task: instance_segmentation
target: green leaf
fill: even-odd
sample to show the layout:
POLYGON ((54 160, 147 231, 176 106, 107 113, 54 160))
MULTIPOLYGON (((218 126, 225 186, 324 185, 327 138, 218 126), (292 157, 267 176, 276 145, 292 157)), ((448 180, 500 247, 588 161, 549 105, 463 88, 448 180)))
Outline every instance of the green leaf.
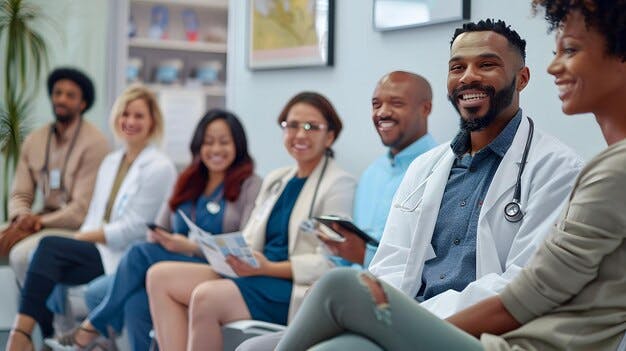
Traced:
MULTIPOLYGON (((0 75, 1 83, 4 88, 4 94, 3 99, 0 103, 0 152, 4 157, 3 178, 3 189, 10 189, 9 181, 19 158, 20 148, 25 135, 28 131, 28 116, 42 79, 42 74, 48 69, 48 48, 43 36, 33 27, 33 23, 45 21, 54 26, 54 22, 44 15, 39 8, 25 0, 0 0, 0 40, 6 48, 6 52, 0 54, 4 56, 2 71, 4 75, 0 75)), ((7 190, 3 195, 5 214, 6 219, 6 207, 7 190)))

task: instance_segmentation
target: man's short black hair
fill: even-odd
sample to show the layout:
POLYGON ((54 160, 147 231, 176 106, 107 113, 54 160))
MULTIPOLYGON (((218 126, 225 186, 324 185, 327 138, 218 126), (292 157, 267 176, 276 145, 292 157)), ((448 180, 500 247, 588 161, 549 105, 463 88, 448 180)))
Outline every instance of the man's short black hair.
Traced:
POLYGON ((85 113, 92 106, 95 99, 95 91, 94 86, 90 78, 84 73, 74 68, 66 67, 60 67, 51 72, 47 80, 47 86, 49 95, 51 96, 54 85, 57 81, 64 79, 70 80, 77 84, 80 88, 82 93, 82 98, 86 104, 82 113, 85 113))
POLYGON ((462 27, 456 29, 450 43, 450 47, 460 34, 468 32, 474 32, 491 31, 499 34, 505 37, 511 46, 517 49, 518 52, 522 58, 523 62, 525 62, 526 54, 525 47, 526 49, 526 41, 520 37, 520 35, 502 20, 485 19, 487 20, 481 20, 476 23, 472 22, 464 23, 462 27))

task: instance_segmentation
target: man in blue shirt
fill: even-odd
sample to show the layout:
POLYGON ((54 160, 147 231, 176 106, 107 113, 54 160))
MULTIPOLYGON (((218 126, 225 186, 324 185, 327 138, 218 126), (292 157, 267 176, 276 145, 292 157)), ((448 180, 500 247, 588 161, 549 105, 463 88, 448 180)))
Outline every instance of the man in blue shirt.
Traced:
MULTIPOLYGON (((379 240, 382 234, 393 197, 408 167, 416 157, 433 148, 437 145, 434 139, 427 131, 427 119, 432 109, 432 93, 430 85, 427 80, 416 74, 403 71, 395 71, 385 75, 379 80, 372 97, 372 120, 383 144, 389 148, 388 153, 379 157, 366 169, 359 180, 354 198, 353 215, 355 225, 372 237, 379 240)), ((377 248, 365 243, 359 236, 334 224, 333 229, 346 239, 342 242, 335 241, 320 232, 319 237, 326 244, 330 251, 349 263, 339 261, 339 264, 356 264, 367 268, 377 248)), ((270 334, 251 339, 239 346, 236 351, 261 350, 273 350, 282 336, 283 332, 270 334)))
MULTIPOLYGON (((432 108, 432 92, 429 82, 417 74, 401 71, 394 71, 382 77, 375 88, 372 98, 372 120, 383 144, 389 148, 388 153, 379 157, 367 168, 359 180, 354 198, 353 217, 355 225, 375 239, 380 240, 393 197, 408 167, 416 157, 436 146, 435 140, 427 131, 427 120, 432 108)), ((355 234, 335 224, 332 228, 347 240, 340 242, 334 241, 324 235, 320 236, 332 253, 350 262, 368 267, 377 247, 367 244, 355 234)))

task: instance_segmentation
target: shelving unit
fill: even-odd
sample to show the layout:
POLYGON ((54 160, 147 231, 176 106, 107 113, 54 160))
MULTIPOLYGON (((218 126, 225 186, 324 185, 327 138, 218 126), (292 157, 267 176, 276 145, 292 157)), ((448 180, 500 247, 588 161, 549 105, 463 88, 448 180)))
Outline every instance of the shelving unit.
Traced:
MULTIPOLYGON (((136 28, 134 36, 130 37, 127 42, 128 58, 136 58, 142 63, 139 80, 148 83, 158 83, 156 71, 163 62, 174 59, 182 61, 182 67, 178 75, 177 85, 190 89, 195 89, 198 85, 194 80, 198 67, 206 62, 219 62, 222 68, 214 85, 221 86, 225 85, 226 54, 227 50, 226 39, 228 0, 129 0, 129 17, 136 28), (163 29, 164 35, 160 38, 155 38, 154 33, 150 33, 150 28, 155 26, 155 21, 153 12, 156 7, 165 8, 167 12, 167 24, 163 29), (197 19, 197 40, 189 40, 186 36, 186 30, 183 24, 183 13, 188 10, 192 10, 197 19)), ((215 89, 207 89, 203 87, 202 91, 210 91, 212 96, 215 89)))
POLYGON ((166 131, 163 148, 177 165, 185 165, 189 160, 187 147, 195 125, 207 109, 215 107, 225 107, 226 92, 226 84, 228 0, 120 0, 115 7, 117 26, 112 44, 115 67, 112 67, 115 94, 119 94, 130 82, 126 72, 131 62, 140 62, 140 67, 136 80, 149 86, 158 96, 164 114, 166 131), (154 7, 164 7, 167 11, 167 26, 160 27, 166 35, 156 38, 154 31, 149 30, 156 20, 152 18, 154 7), (182 65, 175 80, 170 82, 157 79, 159 67, 166 65, 168 61, 176 61, 182 65), (197 36, 194 41, 186 33, 183 17, 183 12, 189 9, 193 11, 197 19, 197 36), (204 85, 198 77, 199 68, 213 65, 222 67, 218 72, 216 80, 204 85), (134 26, 134 35, 130 36, 130 28, 134 26))

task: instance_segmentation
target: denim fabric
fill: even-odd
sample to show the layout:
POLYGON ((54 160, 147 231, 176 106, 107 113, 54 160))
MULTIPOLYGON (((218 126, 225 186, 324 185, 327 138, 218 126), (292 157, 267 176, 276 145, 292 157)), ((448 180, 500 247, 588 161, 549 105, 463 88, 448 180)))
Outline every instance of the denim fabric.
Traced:
POLYGON ((493 178, 504 155, 510 146, 521 121, 521 109, 517 114, 491 143, 473 155, 468 153, 470 142, 468 133, 460 132, 450 145, 457 157, 453 163, 442 199, 436 223, 431 241, 436 257, 425 263, 422 275, 422 285, 416 297, 418 301, 423 301, 449 290, 461 291, 470 283, 476 280, 476 240, 478 221, 483 202, 493 178))
POLYGON ((102 289, 107 288, 106 296, 89 315, 88 319, 101 334, 108 335, 106 326, 110 326, 119 334, 123 326, 127 327, 130 343, 133 350, 147 350, 150 342, 148 333, 152 328, 145 285, 146 272, 150 266, 161 261, 200 262, 207 263, 203 258, 188 256, 168 251, 158 244, 150 243, 139 243, 132 246, 120 262, 115 276, 108 278, 108 284, 104 283, 98 284, 94 283, 88 291, 88 295, 92 300, 98 296, 102 296, 102 289))

